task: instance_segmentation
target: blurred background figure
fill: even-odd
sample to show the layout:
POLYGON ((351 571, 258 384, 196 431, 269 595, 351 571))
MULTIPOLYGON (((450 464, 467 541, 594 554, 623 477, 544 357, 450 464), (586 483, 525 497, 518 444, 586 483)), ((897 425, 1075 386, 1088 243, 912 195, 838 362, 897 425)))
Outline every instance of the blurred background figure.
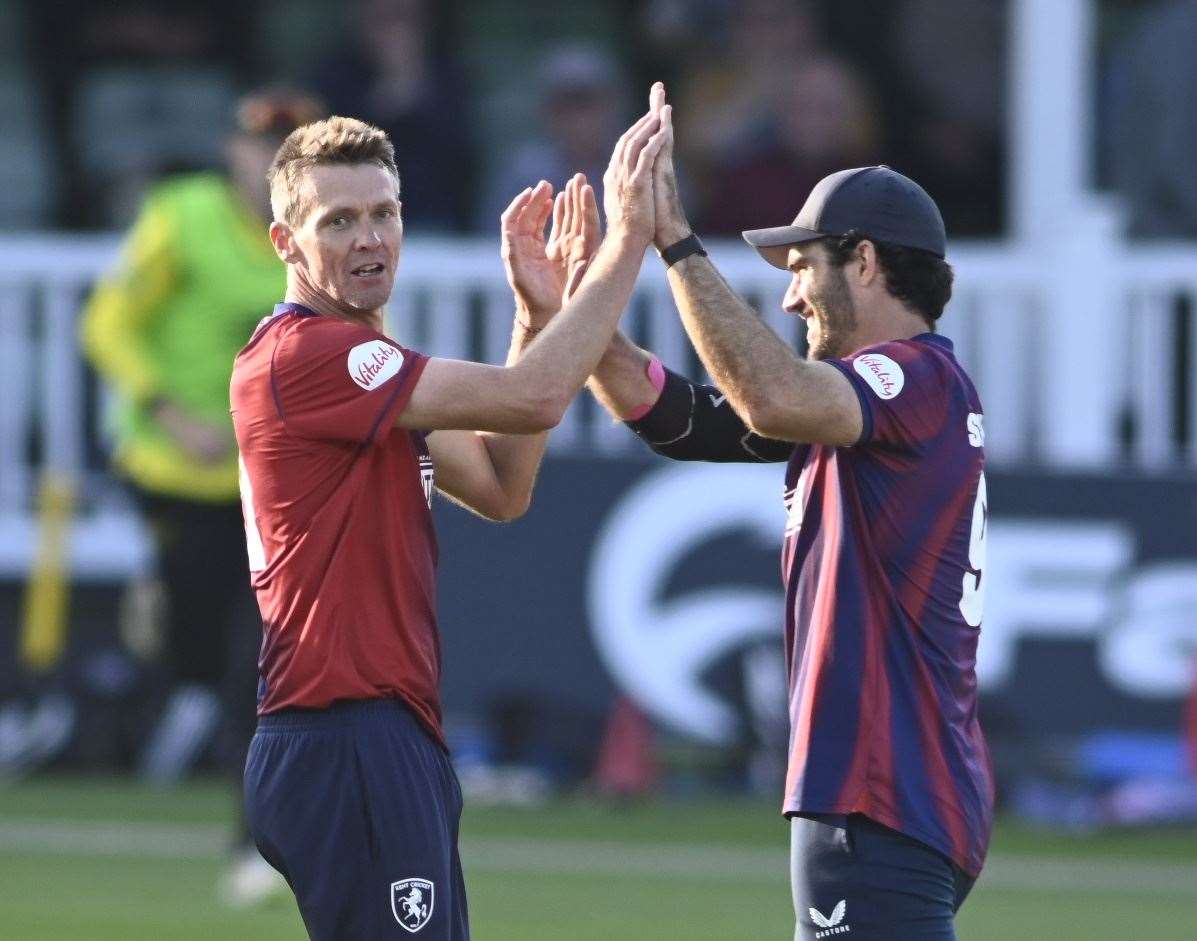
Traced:
POLYGON ((309 84, 327 103, 331 113, 357 117, 384 129, 394 143, 402 184, 404 222, 413 233, 459 231, 467 227, 475 168, 464 77, 449 52, 438 47, 434 27, 441 8, 420 0, 354 0, 345 12, 350 34, 345 44, 317 66, 309 84))
POLYGON ((90 225, 127 225, 137 212, 145 189, 163 175, 218 167, 222 161, 221 145, 230 128, 229 118, 236 95, 234 60, 244 54, 245 12, 214 18, 206 5, 194 2, 159 4, 136 0, 121 0, 111 5, 69 4, 52 27, 63 34, 64 53, 61 74, 50 77, 52 86, 74 88, 69 100, 60 102, 62 126, 72 145, 66 168, 71 186, 66 204, 73 220, 90 225))
POLYGON ((875 106, 863 80, 846 62, 825 53, 775 67, 773 79, 758 97, 765 107, 752 122, 730 137, 722 155, 711 162, 704 189, 706 197, 695 227, 706 234, 735 236, 758 220, 776 217, 779 207, 801 206, 816 181, 836 170, 882 162, 875 106))
POLYGON ((695 224, 701 226, 709 206, 729 180, 720 176, 733 151, 760 144, 775 121, 777 94, 784 93, 782 76, 827 49, 817 4, 806 0, 753 0, 738 4, 701 4, 690 0, 685 15, 668 15, 672 5, 658 2, 655 15, 657 37, 670 20, 693 23, 707 20, 709 28, 678 37, 671 43, 676 57, 679 160, 694 188, 695 224))
POLYGON ((1141 4, 1136 16, 1125 17, 1125 28, 1115 40, 1110 53, 1108 75, 1106 159, 1110 186, 1122 197, 1127 212, 1129 235, 1152 238, 1190 238, 1197 234, 1197 111, 1181 104, 1178 93, 1197 82, 1197 4, 1189 0, 1141 4))
MULTIPOLYGON (((141 775, 160 784, 178 780, 212 745, 237 786, 255 721, 255 667, 261 624, 248 579, 244 528, 239 498, 237 453, 229 416, 228 391, 233 359, 256 325, 284 295, 286 274, 266 235, 270 213, 265 174, 285 134, 323 115, 314 98, 292 91, 268 90, 247 94, 236 108, 236 130, 225 143, 226 170, 166 178, 151 190, 126 241, 119 266, 98 283, 82 316, 81 335, 87 356, 116 394, 118 409, 114 458, 116 471, 132 491, 153 537, 164 604, 162 655, 168 687, 160 718, 140 757, 141 775)), ((247 902, 274 885, 273 871, 259 858, 243 826, 238 830, 237 860, 224 889, 230 901, 247 902)))
POLYGON ((961 0, 945 4, 942 0, 901 0, 893 7, 884 51, 892 63, 892 108, 887 101, 888 133, 894 144, 892 160, 927 186, 941 208, 948 229, 957 236, 992 235, 1002 229, 1002 195, 1005 164, 1002 140, 1005 118, 1006 13, 1003 4, 987 0, 961 0))
POLYGON ((539 75, 540 126, 534 137, 519 144, 509 158, 499 161, 475 222, 479 232, 493 233, 502 211, 514 194, 542 179, 549 181, 558 192, 573 173, 582 172, 596 189, 596 198, 602 200, 602 178, 610 156, 611 143, 619 137, 627 91, 613 58, 596 45, 570 44, 548 48, 539 75))

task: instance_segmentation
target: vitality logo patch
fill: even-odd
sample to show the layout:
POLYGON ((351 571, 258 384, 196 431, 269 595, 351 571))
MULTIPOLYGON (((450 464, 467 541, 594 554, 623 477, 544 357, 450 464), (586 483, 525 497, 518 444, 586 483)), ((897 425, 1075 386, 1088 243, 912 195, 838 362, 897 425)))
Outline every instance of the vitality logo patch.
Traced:
POLYGON ((399 372, 403 363, 403 356, 397 348, 382 340, 372 340, 355 346, 349 351, 347 367, 351 379, 362 388, 368 391, 375 389, 399 372))
POLYGON ((396 920, 407 931, 414 934, 422 929, 430 920, 434 904, 434 885, 431 881, 420 878, 408 878, 391 883, 391 907, 396 920))
POLYGON ((881 399, 888 400, 897 396, 903 389, 905 377, 901 366, 890 357, 877 353, 867 353, 856 358, 853 362, 854 369, 881 399))

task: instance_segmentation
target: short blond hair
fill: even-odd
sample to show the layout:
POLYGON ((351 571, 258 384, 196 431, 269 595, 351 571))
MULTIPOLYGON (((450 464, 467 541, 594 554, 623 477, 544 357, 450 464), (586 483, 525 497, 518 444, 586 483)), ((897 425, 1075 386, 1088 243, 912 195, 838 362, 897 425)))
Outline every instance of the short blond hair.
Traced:
POLYGON ((384 131, 357 119, 339 116, 299 126, 287 136, 277 151, 267 176, 270 187, 271 205, 275 219, 293 226, 301 224, 310 207, 304 204, 300 193, 302 174, 314 166, 335 165, 375 164, 388 172, 394 178, 398 192, 399 178, 393 146, 384 131))

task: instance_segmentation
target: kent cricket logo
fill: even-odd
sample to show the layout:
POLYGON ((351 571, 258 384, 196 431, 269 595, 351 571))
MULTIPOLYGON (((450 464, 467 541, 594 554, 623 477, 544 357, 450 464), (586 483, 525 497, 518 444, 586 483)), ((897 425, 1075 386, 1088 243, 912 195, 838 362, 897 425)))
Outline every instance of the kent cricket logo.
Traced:
POLYGON ((403 365, 403 356, 397 348, 382 340, 374 340, 354 346, 348 353, 348 371, 352 380, 363 389, 370 391, 376 388, 398 373, 403 365))
POLYGON ((823 929, 815 932, 815 938, 820 939, 831 936, 850 932, 850 926, 842 923, 846 914, 846 900, 840 900, 834 908, 830 916, 824 916, 820 911, 813 907, 808 908, 811 918, 816 927, 823 929))
POLYGON ((394 916, 400 925, 407 931, 414 934, 427 925, 432 915, 434 903, 434 885, 431 881, 420 878, 409 878, 391 883, 391 905, 394 916))

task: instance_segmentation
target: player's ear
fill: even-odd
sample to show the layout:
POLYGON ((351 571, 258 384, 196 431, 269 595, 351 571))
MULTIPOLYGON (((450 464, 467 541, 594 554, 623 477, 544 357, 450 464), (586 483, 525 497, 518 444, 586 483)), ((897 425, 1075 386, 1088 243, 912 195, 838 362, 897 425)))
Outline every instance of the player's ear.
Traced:
POLYGON ((857 273, 859 281, 864 285, 871 284, 881 274, 875 244, 867 239, 858 243, 855 247, 852 260, 850 264, 857 273))
POLYGON ((269 230, 269 236, 277 255, 284 263, 291 264, 297 263, 300 259, 300 254, 295 243, 294 232, 288 224, 276 220, 271 223, 269 230))

